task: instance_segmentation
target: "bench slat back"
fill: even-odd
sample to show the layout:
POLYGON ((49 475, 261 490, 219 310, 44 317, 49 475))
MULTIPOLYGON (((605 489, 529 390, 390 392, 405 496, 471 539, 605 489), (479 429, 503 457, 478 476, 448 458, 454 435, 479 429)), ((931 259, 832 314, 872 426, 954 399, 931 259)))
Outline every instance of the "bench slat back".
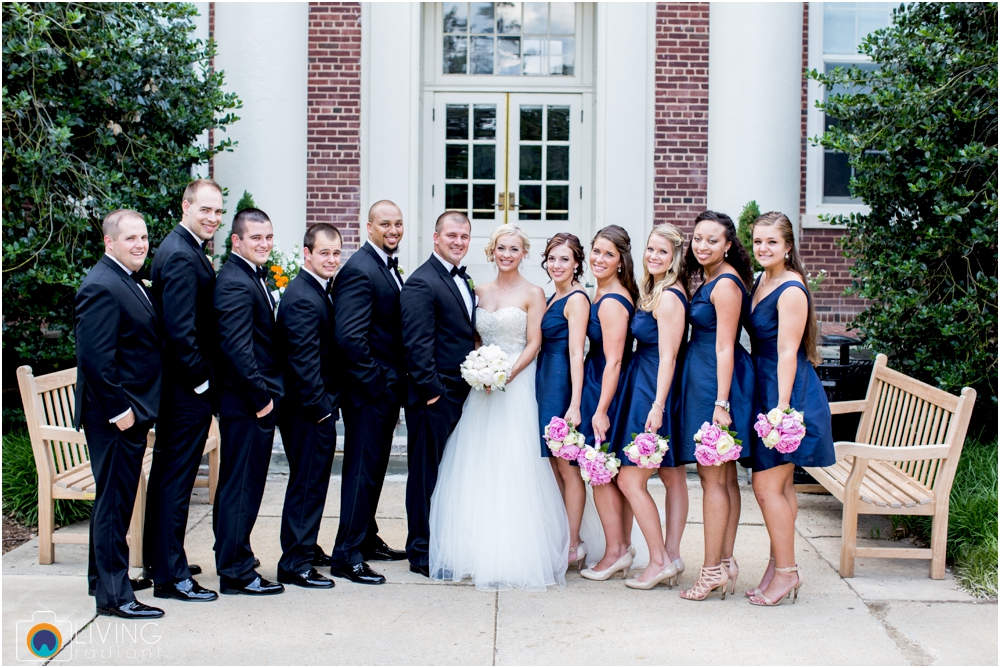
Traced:
POLYGON ((41 426, 56 426, 73 428, 75 414, 76 368, 56 372, 35 377, 29 365, 18 368, 19 383, 37 466, 41 473, 45 464, 57 475, 89 461, 89 452, 85 444, 43 439, 40 433, 41 426))

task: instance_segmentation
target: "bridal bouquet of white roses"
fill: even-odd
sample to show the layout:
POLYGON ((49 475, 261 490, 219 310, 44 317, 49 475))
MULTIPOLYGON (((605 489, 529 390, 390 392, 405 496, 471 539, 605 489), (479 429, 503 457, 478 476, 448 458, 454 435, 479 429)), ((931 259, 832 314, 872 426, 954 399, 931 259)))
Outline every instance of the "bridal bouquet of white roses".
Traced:
POLYGON ((504 391, 512 366, 506 353, 496 345, 486 345, 470 352, 460 367, 463 379, 475 390, 484 390, 488 393, 493 390, 504 391))

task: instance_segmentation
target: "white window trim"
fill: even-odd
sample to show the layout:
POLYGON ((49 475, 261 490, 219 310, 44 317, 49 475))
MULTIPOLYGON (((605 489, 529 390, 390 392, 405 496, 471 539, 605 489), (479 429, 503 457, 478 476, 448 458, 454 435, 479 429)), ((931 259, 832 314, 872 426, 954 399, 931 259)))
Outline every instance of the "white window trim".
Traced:
MULTIPOLYGON (((867 214, 871 208, 863 204, 835 204, 822 202, 823 184, 824 148, 820 145, 814 146, 808 142, 806 160, 806 210, 801 222, 802 228, 823 229, 845 229, 845 225, 836 225, 821 221, 819 216, 828 215, 848 215, 852 213, 867 214)), ((824 68, 823 49, 823 2, 809 2, 808 69, 822 72, 824 68)), ((807 137, 811 138, 823 134, 824 113, 815 107, 815 102, 824 98, 824 89, 817 81, 810 79, 807 85, 807 137)), ((838 55, 838 61, 854 63, 869 62, 870 59, 859 54, 838 55)))

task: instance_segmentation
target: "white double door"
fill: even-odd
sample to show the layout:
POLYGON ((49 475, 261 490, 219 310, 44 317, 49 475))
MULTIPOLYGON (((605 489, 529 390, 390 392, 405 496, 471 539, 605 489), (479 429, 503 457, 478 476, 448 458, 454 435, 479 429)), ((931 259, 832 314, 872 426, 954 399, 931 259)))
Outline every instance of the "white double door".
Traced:
POLYGON ((432 114, 433 134, 433 174, 430 204, 421 241, 427 255, 431 251, 434 219, 445 210, 463 211, 472 221, 472 242, 465 262, 477 284, 492 280, 496 271, 483 252, 493 228, 505 223, 514 223, 526 232, 531 241, 530 257, 522 264, 522 273, 533 282, 552 290, 540 265, 546 240, 560 231, 581 235, 585 189, 583 163, 584 124, 581 94, 517 93, 434 93, 432 114))

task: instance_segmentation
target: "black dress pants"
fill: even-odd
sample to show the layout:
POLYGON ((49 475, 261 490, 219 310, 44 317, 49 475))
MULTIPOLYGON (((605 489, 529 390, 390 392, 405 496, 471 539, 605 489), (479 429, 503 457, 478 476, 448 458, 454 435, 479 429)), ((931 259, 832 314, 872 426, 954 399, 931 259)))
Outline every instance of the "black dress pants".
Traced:
POLYGON ((283 507, 280 535, 282 555, 278 565, 280 570, 290 573, 300 573, 311 568, 329 485, 336 444, 336 414, 317 424, 293 414, 279 424, 285 452, 289 465, 289 479, 283 507))
POLYGON ((254 557, 250 544, 250 536, 258 514, 264 490, 272 450, 277 407, 262 418, 220 418, 221 440, 220 475, 213 515, 215 535, 216 566, 222 586, 240 586, 248 584, 258 576, 253 565, 254 557))
POLYGON ((92 469, 96 484, 96 492, 90 523, 88 578, 89 589, 94 591, 97 607, 118 607, 136 599, 129 578, 129 552, 126 536, 131 519, 138 487, 149 424, 137 424, 123 432, 103 418, 97 410, 87 410, 85 406, 81 421, 86 436, 92 469))
POLYGON ((380 400, 347 404, 342 411, 345 430, 344 458, 342 476, 340 524, 334 549, 331 555, 331 564, 340 567, 350 567, 362 562, 364 549, 377 547, 381 542, 375 517, 390 454, 394 430, 399 417, 400 405, 388 391, 380 400))
POLYGON ((409 562, 414 565, 427 566, 429 562, 429 517, 430 501, 437 481, 438 469, 448 439, 460 418, 463 405, 470 388, 460 381, 461 385, 448 389, 434 404, 417 403, 406 408, 408 464, 408 476, 405 499, 408 523, 408 533, 406 551, 409 562))
POLYGON ((156 438, 147 491, 143 554, 145 566, 150 569, 152 579, 158 584, 171 584, 191 577, 184 548, 191 494, 203 453, 212 418, 212 409, 207 397, 171 383, 165 385, 156 430, 156 438))

